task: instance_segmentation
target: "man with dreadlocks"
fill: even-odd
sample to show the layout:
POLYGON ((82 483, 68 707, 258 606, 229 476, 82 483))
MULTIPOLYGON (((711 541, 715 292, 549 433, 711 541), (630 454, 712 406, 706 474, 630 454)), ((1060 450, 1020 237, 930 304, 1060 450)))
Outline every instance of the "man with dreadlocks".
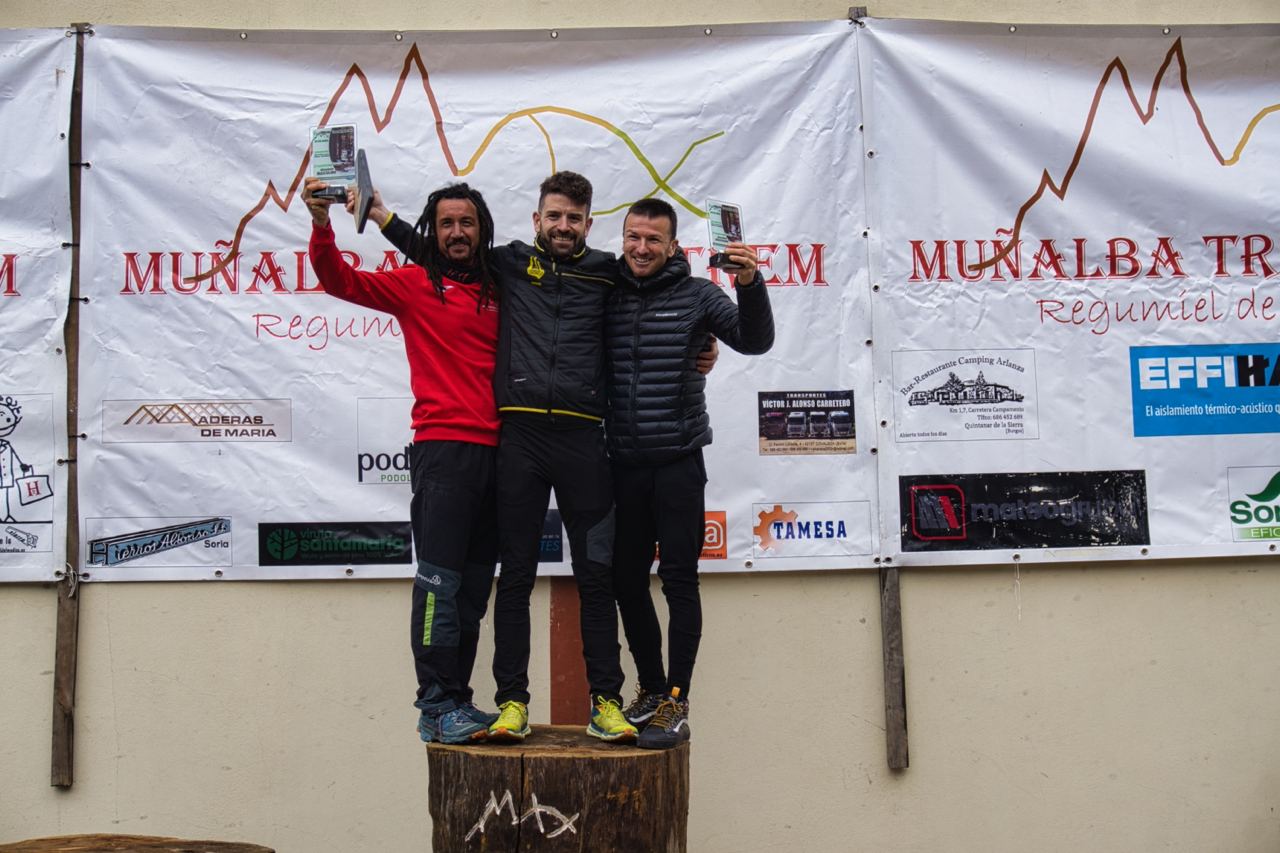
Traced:
POLYGON ((495 483, 499 426, 492 382, 499 332, 496 289, 488 260, 493 241, 493 220, 481 194, 462 182, 432 192, 406 253, 412 264, 381 272, 358 272, 341 258, 329 220, 330 201, 313 195, 326 184, 308 177, 302 195, 314 221, 309 256, 319 280, 330 295, 395 316, 402 329, 410 371, 414 440, 410 450, 412 497, 410 510, 417 564, 412 598, 410 635, 418 683, 419 735, 426 742, 460 743, 484 738, 496 716, 476 709, 469 684, 497 558, 495 483))

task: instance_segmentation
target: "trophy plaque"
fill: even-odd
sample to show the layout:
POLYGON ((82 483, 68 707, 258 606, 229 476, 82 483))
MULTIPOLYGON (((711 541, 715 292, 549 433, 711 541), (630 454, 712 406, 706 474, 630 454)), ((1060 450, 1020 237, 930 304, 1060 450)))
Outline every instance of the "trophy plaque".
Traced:
POLYGON ((730 271, 741 269, 741 267, 733 263, 725 251, 729 243, 743 242, 743 231, 740 205, 709 199, 706 204, 707 218, 710 235, 712 254, 709 261, 709 266, 730 271))

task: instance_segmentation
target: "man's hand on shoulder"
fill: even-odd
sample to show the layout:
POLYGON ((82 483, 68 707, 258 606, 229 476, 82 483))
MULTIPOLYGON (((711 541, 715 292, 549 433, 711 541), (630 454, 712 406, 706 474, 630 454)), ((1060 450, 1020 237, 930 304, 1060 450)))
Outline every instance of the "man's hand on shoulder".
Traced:
POLYGON ((696 361, 696 368, 698 372, 704 375, 709 374, 714 367, 719 357, 719 351, 717 338, 713 335, 709 335, 708 340, 699 354, 696 361))

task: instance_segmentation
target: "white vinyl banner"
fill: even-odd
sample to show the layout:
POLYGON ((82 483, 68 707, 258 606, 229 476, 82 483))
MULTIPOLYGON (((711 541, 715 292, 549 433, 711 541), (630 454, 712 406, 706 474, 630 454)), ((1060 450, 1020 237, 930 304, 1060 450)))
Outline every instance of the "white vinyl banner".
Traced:
MULTIPOLYGON (((323 294, 306 257, 311 222, 300 198, 313 128, 350 125, 386 203, 412 222, 432 189, 462 179, 483 191, 495 215, 498 242, 530 238, 539 182, 558 168, 582 172, 595 184, 591 245, 618 252, 625 207, 646 195, 668 200, 680 214, 679 236, 696 273, 726 284, 728 278, 708 267, 708 199, 739 205, 745 241, 756 245, 770 291, 779 338, 770 354, 747 358, 725 348, 707 387, 715 441, 708 450, 707 537, 703 571, 869 567, 877 550, 874 465, 870 325, 855 28, 847 22, 663 30, 451 33, 289 33, 98 28, 86 58, 85 146, 94 168, 86 175, 81 384, 83 569, 94 580, 410 576, 408 452, 411 401, 403 341, 396 321, 323 294)), ((349 217, 335 215, 338 244, 365 270, 398 263, 375 226, 358 236, 349 217)), ((549 572, 568 572, 567 545, 553 513, 543 546, 549 572)))
POLYGON ((67 457, 66 400, 66 363, 62 344, 71 268, 67 139, 76 41, 62 30, 0 30, 0 199, 0 333, 4 354, 0 364, 0 582, 52 580, 65 564, 66 471, 59 461, 67 457))
POLYGON ((1056 28, 868 20, 860 44, 870 212, 882 547, 907 564, 1271 554, 1280 536, 1280 173, 1280 31, 1275 28, 1056 28))

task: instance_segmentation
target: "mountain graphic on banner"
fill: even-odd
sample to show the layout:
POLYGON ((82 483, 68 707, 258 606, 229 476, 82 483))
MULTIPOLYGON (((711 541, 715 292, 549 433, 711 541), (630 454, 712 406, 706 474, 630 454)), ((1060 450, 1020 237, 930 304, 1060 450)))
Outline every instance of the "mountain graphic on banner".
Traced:
MULTIPOLYGON (((456 177, 465 177, 473 171, 498 134, 508 125, 520 119, 528 119, 536 125, 546 141, 551 173, 556 171, 555 151, 550 134, 536 116, 543 114, 559 115, 599 127, 619 138, 655 184, 644 198, 661 191, 695 216, 705 219, 706 213, 674 189, 669 182, 684 165, 695 148, 724 135, 722 130, 692 141, 673 167, 662 175, 638 144, 623 130, 604 118, 569 108, 551 105, 528 107, 510 112, 494 123, 466 164, 459 166, 444 129, 444 119, 419 48, 415 42, 407 53, 393 93, 381 115, 369 79, 358 63, 353 63, 329 100, 326 109, 316 125, 321 128, 327 126, 353 80, 359 80, 376 133, 380 133, 390 124, 407 82, 415 70, 431 109, 440 148, 451 174, 456 177)), ((271 202, 287 213, 305 177, 310 163, 311 152, 309 147, 283 196, 270 178, 256 204, 241 217, 231 242, 219 241, 219 246, 229 246, 230 251, 208 271, 184 280, 193 282, 211 278, 236 260, 245 231, 250 223, 271 202)), ((608 210, 597 211, 595 215, 605 215, 627 207, 628 203, 608 210)))
POLYGON ((994 266, 1009 255, 1019 242, 1024 221, 1029 213, 1041 200, 1047 191, 1064 201, 1073 178, 1089 143, 1102 99, 1114 75, 1118 75, 1134 112, 1145 127, 1156 113, 1159 90, 1165 75, 1176 61, 1180 88, 1194 115, 1197 126, 1209 150, 1220 166, 1227 167, 1237 165, 1255 129, 1266 116, 1280 111, 1280 103, 1270 105, 1258 110, 1250 120, 1229 157, 1225 156, 1206 123, 1200 106, 1189 83, 1189 71, 1181 38, 1173 42, 1153 80, 1145 108, 1140 102, 1123 59, 1117 56, 1108 64, 1097 85, 1080 137, 1069 165, 1059 180, 1055 180, 1046 167, 1037 188, 1019 208, 1011 229, 998 229, 997 233, 1010 235, 1008 241, 991 258, 969 266, 972 273, 994 266))

